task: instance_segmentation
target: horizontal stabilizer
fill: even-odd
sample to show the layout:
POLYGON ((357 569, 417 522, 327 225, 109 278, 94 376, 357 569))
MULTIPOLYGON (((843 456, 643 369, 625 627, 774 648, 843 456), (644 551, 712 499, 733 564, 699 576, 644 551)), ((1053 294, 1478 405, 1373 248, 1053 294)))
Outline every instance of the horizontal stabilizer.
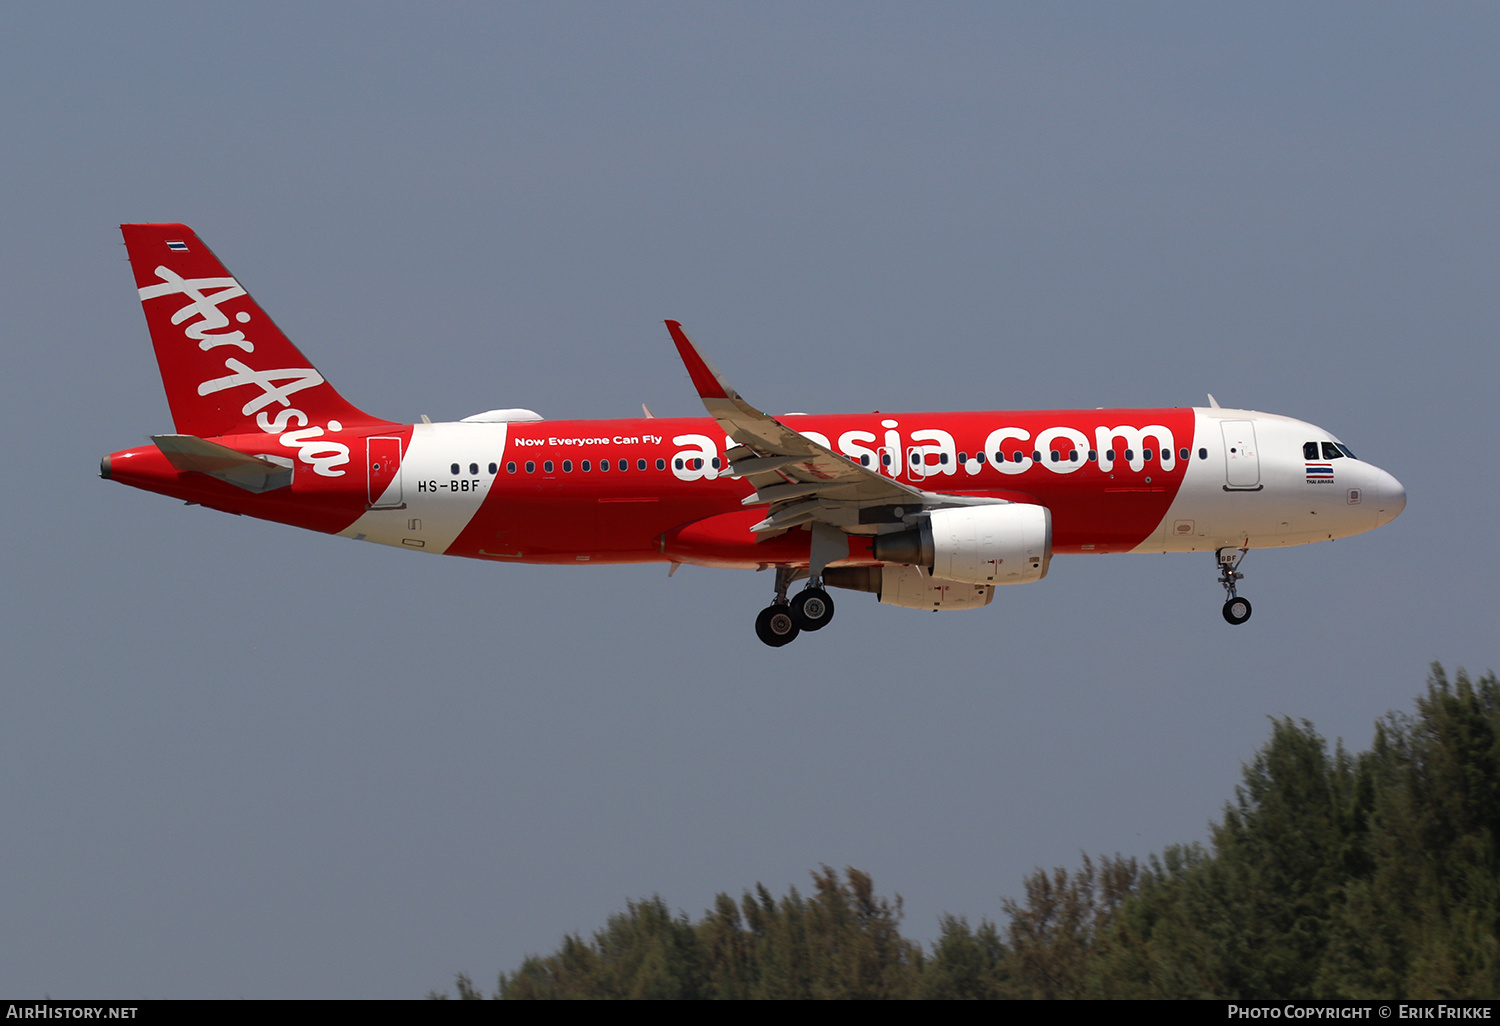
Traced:
POLYGON ((200 472, 247 491, 257 494, 289 486, 292 479, 292 463, 289 459, 268 455, 250 455, 193 435, 156 435, 151 439, 172 465, 180 472, 200 472))

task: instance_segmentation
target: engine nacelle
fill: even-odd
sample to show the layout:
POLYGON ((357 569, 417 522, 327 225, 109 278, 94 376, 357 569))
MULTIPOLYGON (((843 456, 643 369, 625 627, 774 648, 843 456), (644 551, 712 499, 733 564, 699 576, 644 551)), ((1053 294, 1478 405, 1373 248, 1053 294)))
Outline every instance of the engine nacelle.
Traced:
POLYGON ((873 554, 882 561, 926 567, 933 577, 976 585, 999 585, 1028 583, 1042 579, 1048 571, 1052 552, 1051 513, 1044 505, 1014 503, 940 509, 932 511, 920 525, 906 532, 876 537, 873 554))
POLYGON ((982 608, 993 600, 994 586, 971 584, 932 577, 919 566, 829 568, 825 571, 824 583, 829 586, 876 593, 881 604, 932 611, 943 611, 982 608))

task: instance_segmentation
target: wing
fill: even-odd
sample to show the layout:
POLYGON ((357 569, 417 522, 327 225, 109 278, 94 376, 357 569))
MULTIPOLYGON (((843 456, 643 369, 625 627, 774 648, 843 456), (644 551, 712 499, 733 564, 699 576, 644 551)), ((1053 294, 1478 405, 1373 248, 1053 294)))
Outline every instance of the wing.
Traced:
POLYGON ((676 321, 667 320, 666 325, 706 409, 737 446, 727 453, 730 474, 747 480, 756 490, 742 501, 747 505, 768 504, 767 516, 752 529, 765 538, 802 524, 822 521, 847 531, 865 524, 865 533, 874 533, 882 523, 900 524, 910 513, 942 506, 987 503, 1000 500, 938 495, 893 480, 815 442, 746 402, 705 358, 676 321))

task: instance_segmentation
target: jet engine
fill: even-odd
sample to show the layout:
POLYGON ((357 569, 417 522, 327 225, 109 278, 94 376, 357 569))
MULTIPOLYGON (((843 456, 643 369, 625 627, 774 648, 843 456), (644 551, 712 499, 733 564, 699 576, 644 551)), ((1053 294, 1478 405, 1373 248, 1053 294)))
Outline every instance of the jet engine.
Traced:
POLYGON ((874 556, 881 561, 925 568, 931 577, 977 585, 1002 585, 1028 583, 1042 579, 1048 571, 1052 550, 1051 513, 1046 507, 1033 504, 1014 503, 935 509, 911 530, 875 537, 874 556))

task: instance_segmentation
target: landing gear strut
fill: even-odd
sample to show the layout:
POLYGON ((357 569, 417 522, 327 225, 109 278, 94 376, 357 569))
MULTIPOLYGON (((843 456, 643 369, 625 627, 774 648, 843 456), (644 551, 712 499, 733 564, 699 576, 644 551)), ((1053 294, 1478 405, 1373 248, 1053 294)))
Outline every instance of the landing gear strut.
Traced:
POLYGON ((1239 549, 1222 548, 1215 553, 1220 571, 1219 582, 1225 589, 1227 598, 1222 611, 1224 619, 1231 625, 1239 625, 1244 623, 1250 618, 1252 611, 1250 602, 1237 594, 1236 582, 1243 579, 1244 575, 1237 569, 1248 550, 1243 548, 1239 549))
POLYGON ((778 566, 776 573, 776 595, 772 604, 761 611, 756 620, 756 634, 767 646, 780 647, 793 641, 801 631, 818 631, 832 621, 834 613, 834 602, 822 585, 821 575, 810 578, 806 587, 789 601, 787 595, 792 582, 806 574, 805 570, 778 566))

